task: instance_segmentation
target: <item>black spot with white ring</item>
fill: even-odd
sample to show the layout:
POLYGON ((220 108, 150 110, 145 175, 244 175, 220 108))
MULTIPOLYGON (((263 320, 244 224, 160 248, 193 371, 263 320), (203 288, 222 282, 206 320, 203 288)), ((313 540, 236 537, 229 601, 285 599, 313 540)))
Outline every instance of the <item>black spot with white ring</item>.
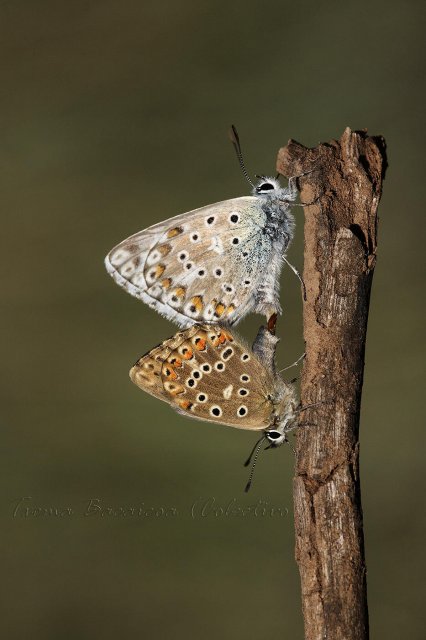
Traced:
POLYGON ((234 352, 234 351, 231 347, 228 347, 222 352, 221 356, 224 361, 230 360, 228 359, 231 358, 234 352))
POLYGON ((235 290, 233 286, 228 283, 224 283, 223 285, 222 283, 222 290, 226 293, 231 294, 235 292, 235 290))

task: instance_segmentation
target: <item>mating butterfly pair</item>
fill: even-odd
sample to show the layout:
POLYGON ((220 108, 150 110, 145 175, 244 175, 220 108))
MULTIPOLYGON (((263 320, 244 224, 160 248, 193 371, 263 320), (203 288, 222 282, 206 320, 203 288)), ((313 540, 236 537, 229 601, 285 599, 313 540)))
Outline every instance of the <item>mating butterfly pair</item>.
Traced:
POLYGON ((286 252, 294 234, 294 221, 290 208, 297 195, 295 179, 290 179, 288 187, 282 188, 276 179, 261 177, 256 186, 250 179, 245 168, 237 133, 233 127, 232 138, 243 173, 253 188, 252 195, 231 199, 188 212, 152 226, 124 240, 109 253, 105 261, 107 270, 117 283, 130 293, 185 329, 143 356, 131 370, 131 379, 141 388, 188 416, 244 429, 262 431, 273 447, 286 441, 286 433, 295 421, 295 398, 293 390, 275 373, 274 355, 277 338, 261 328, 251 350, 229 329, 251 311, 263 314, 268 318, 280 312, 279 295, 279 278, 286 252))

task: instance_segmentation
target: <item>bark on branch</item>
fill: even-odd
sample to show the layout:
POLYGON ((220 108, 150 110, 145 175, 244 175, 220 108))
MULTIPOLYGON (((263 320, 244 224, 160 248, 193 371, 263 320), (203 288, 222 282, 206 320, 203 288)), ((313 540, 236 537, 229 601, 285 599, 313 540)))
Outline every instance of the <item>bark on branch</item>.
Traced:
POLYGON ((369 137, 365 131, 356 132, 346 129, 340 139, 309 150, 293 140, 278 153, 277 170, 286 177, 311 172, 300 178, 301 202, 315 202, 305 209, 304 279, 307 297, 304 307, 304 334, 306 354, 302 375, 301 404, 323 403, 302 413, 300 422, 308 424, 298 429, 294 498, 296 545, 296 558, 301 576, 302 600, 306 640, 365 640, 368 636, 368 618, 363 530, 359 470, 359 421, 366 334, 371 284, 376 259, 378 208, 386 165, 385 140, 380 137, 369 137))

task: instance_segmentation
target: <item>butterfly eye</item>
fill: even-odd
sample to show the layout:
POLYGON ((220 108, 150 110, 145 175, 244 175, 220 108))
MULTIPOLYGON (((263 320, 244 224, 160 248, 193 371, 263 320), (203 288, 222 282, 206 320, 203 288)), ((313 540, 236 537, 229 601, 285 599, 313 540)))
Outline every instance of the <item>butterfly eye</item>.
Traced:
POLYGON ((275 186, 269 182, 264 182, 257 186, 255 190, 256 190, 257 193, 262 193, 270 191, 275 189, 275 186))
POLYGON ((282 435, 281 433, 277 431, 272 430, 267 432, 267 438, 271 441, 275 441, 279 439, 282 435))

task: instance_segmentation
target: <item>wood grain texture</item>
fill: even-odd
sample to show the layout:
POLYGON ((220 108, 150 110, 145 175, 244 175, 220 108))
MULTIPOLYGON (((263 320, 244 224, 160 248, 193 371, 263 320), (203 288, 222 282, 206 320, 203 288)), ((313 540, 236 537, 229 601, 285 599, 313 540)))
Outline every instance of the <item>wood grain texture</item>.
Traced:
POLYGON ((296 556, 301 578, 302 600, 306 640, 365 640, 368 636, 368 617, 365 562, 359 470, 359 421, 367 325, 372 277, 376 261, 378 208, 386 165, 385 141, 380 137, 369 137, 365 131, 353 132, 347 128, 340 139, 309 149, 292 140, 278 153, 277 168, 282 175, 293 176, 311 172, 300 178, 301 202, 315 202, 305 209, 304 279, 307 295, 304 305, 304 333, 306 356, 303 369, 301 391, 302 406, 314 403, 323 403, 302 413, 297 436, 297 456, 294 489, 296 556))

